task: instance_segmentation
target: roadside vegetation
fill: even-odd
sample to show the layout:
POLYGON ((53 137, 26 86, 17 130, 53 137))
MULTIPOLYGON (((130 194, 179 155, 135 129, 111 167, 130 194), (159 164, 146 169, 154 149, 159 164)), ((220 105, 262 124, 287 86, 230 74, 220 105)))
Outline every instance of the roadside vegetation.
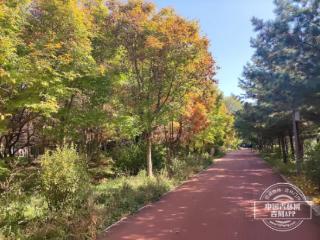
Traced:
POLYGON ((0 231, 0 239, 95 239, 100 230, 157 198, 212 163, 212 159, 226 150, 237 146, 238 141, 234 128, 234 112, 231 104, 233 99, 224 98, 215 80, 216 64, 210 52, 208 39, 200 34, 198 22, 187 20, 177 15, 173 9, 157 9, 153 4, 142 1, 64 0, 0 0, 0 231))
POLYGON ((148 177, 146 170, 140 170, 137 175, 123 174, 117 177, 100 179, 98 183, 94 181, 94 177, 81 162, 80 157, 74 148, 62 148, 49 155, 42 156, 42 165, 40 172, 25 166, 21 166, 20 173, 6 191, 2 193, 0 201, 0 214, 1 237, 7 239, 95 239, 98 233, 105 228, 123 217, 133 213, 146 204, 156 201, 165 193, 169 191, 191 176, 212 164, 212 158, 208 153, 198 154, 191 154, 187 156, 174 159, 169 171, 165 168, 158 169, 152 177, 148 177))
MULTIPOLYGON (((315 204, 320 204, 320 189, 318 183, 319 174, 319 170, 317 169, 318 165, 314 166, 315 163, 319 165, 318 160, 313 159, 314 156, 318 157, 320 154, 319 150, 314 150, 312 147, 311 153, 306 153, 302 170, 301 174, 297 175, 296 171, 296 167, 295 160, 291 157, 286 164, 282 160, 280 149, 276 147, 277 148, 273 152, 267 151, 261 151, 260 153, 262 157, 273 169, 281 174, 291 183, 297 186, 303 191, 305 195, 311 198, 315 204)), ((315 149, 319 148, 319 144, 318 146, 314 147, 315 149)))
POLYGON ((319 6, 319 1, 310 0, 304 1, 288 0, 284 1, 275 1, 276 7, 276 19, 267 21, 253 18, 252 22, 257 35, 251 42, 252 46, 255 50, 252 61, 245 66, 240 84, 245 93, 244 98, 251 99, 243 104, 243 109, 238 111, 235 124, 242 139, 260 151, 265 160, 285 175, 308 195, 315 196, 315 201, 319 203, 320 179, 320 73, 320 60, 319 39, 320 35, 319 6))

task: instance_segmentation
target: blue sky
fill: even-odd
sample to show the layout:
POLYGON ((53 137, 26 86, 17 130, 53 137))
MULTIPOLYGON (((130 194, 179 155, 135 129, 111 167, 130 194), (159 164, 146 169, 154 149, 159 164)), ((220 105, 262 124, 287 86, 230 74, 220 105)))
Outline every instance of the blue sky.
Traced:
POLYGON ((192 20, 199 20, 202 33, 210 39, 211 43, 211 51, 220 69, 216 77, 219 81, 219 86, 225 95, 236 94, 240 93, 238 86, 238 79, 241 75, 243 67, 250 59, 254 51, 250 46, 250 38, 254 36, 253 28, 250 21, 253 16, 264 19, 270 19, 274 16, 273 11, 274 7, 273 0, 154 0, 158 7, 172 7, 176 10, 178 14, 192 20))

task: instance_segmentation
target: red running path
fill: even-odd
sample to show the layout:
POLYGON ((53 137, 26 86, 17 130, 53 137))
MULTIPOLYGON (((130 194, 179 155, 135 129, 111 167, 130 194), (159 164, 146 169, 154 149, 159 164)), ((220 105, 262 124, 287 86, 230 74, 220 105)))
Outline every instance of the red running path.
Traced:
POLYGON ((288 240, 320 240, 320 228, 319 219, 315 217, 311 220, 305 221, 295 230, 288 232, 277 232, 268 228, 260 221, 253 219, 253 201, 258 200, 262 192, 272 184, 282 182, 281 177, 277 174, 255 154, 247 150, 240 150, 226 155, 205 171, 189 180, 174 191, 166 195, 159 201, 147 207, 113 227, 107 232, 102 234, 99 239, 104 240, 288 240))

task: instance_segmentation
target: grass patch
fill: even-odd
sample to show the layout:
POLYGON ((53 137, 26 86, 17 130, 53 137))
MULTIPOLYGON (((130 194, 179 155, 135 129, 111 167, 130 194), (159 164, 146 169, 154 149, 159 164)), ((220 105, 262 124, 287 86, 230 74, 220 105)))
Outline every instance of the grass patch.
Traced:
POLYGON ((318 186, 304 175, 298 176, 297 176, 291 175, 293 176, 288 176, 288 180, 293 184, 299 188, 303 191, 305 195, 311 197, 314 203, 319 204, 320 204, 320 192, 318 186))
MULTIPOLYGON (((140 171, 137 175, 133 176, 128 175, 115 178, 103 178, 104 175, 113 174, 107 166, 103 166, 100 171, 96 165, 91 172, 91 182, 88 186, 89 196, 78 208, 73 211, 67 211, 64 209, 50 209, 46 196, 39 187, 39 180, 36 173, 32 186, 30 186, 23 181, 14 181, 15 185, 10 185, 10 191, 3 192, 0 198, 0 239, 28 239, 32 240, 43 239, 96 239, 97 234, 102 230, 124 217, 136 212, 138 209, 147 204, 158 200, 162 195, 171 190, 193 175, 208 167, 213 161, 209 154, 204 154, 200 155, 191 155, 187 157, 180 156, 172 161, 170 165, 163 168, 154 174, 156 175, 151 178, 147 177, 145 170, 140 171), (97 171, 99 180, 97 181, 94 176, 97 171)), ((24 176, 18 179, 27 179, 27 172, 21 171, 24 176)))
POLYGON ((296 169, 295 162, 289 159, 287 164, 286 164, 281 160, 281 156, 279 153, 275 152, 271 153, 265 152, 261 152, 260 154, 263 159, 269 164, 277 171, 282 174, 286 176, 286 177, 290 182, 291 183, 301 189, 305 195, 311 197, 314 203, 316 204, 320 204, 320 190, 318 186, 306 176, 306 174, 304 171, 299 177, 296 173, 296 169))
POLYGON ((94 187, 94 191, 97 207, 100 209, 103 216, 103 221, 100 227, 106 227, 126 216, 137 211, 141 207, 149 203, 157 200, 165 193, 172 189, 176 184, 164 174, 158 174, 151 178, 147 177, 145 171, 141 171, 137 176, 123 177, 112 180, 107 180, 94 187))
POLYGON ((96 203, 102 214, 103 218, 100 228, 100 230, 129 215, 136 212, 141 207, 152 202, 159 200, 161 196, 174 188, 193 175, 210 166, 213 162, 212 158, 208 155, 196 156, 193 155, 185 158, 184 160, 174 159, 172 163, 171 170, 166 169, 162 169, 151 178, 148 177, 145 170, 140 171, 138 175, 134 176, 125 176, 110 180, 106 180, 94 187, 94 194, 96 199, 96 203), (173 171, 173 175, 168 174, 173 171))
POLYGON ((296 170, 295 163, 294 161, 290 160, 289 159, 287 163, 284 163, 281 159, 281 155, 277 152, 271 152, 273 153, 265 152, 261 152, 260 154, 263 159, 274 168, 274 169, 282 174, 287 176, 294 175, 296 174, 296 170))

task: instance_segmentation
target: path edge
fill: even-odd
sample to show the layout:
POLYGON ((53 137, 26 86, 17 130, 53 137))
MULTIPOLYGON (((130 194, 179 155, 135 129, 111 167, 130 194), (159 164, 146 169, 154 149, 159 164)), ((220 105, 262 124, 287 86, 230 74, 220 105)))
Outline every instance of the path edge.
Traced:
POLYGON ((221 157, 214 159, 213 157, 213 161, 212 164, 208 166, 209 167, 203 169, 199 172, 193 175, 186 180, 181 182, 180 184, 174 187, 174 188, 160 196, 160 198, 155 201, 149 203, 141 207, 136 211, 124 217, 123 217, 114 223, 107 227, 103 230, 97 235, 102 235, 107 233, 110 229, 118 225, 128 219, 128 218, 133 216, 137 214, 144 209, 150 207, 160 201, 167 195, 173 192, 174 192, 183 185, 187 183, 192 180, 192 179, 197 177, 207 170, 215 164, 215 162, 220 161, 228 154, 228 152, 221 157))
MULTIPOLYGON (((315 215, 318 217, 320 216, 320 205, 318 205, 314 203, 313 202, 311 197, 310 196, 306 196, 307 200, 307 204, 311 207, 315 215)), ((278 172, 280 176, 283 180, 284 181, 290 184, 295 186, 287 177, 282 174, 278 172)))

